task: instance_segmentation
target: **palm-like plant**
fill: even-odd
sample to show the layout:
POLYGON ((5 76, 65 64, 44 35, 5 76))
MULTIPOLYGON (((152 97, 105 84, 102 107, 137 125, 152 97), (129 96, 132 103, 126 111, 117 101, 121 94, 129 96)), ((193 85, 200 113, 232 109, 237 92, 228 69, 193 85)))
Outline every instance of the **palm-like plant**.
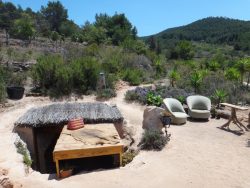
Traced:
POLYGON ((224 72, 226 73, 224 74, 227 79, 233 81, 239 81, 240 77, 240 75, 239 71, 235 68, 233 68, 233 67, 228 69, 224 72))
POLYGON ((220 106, 220 103, 225 101, 225 100, 228 95, 226 91, 222 89, 216 89, 213 96, 212 96, 215 100, 217 104, 217 108, 221 107, 220 106))
POLYGON ((173 70, 169 73, 169 77, 171 85, 173 88, 175 85, 176 81, 180 79, 180 74, 176 71, 178 70, 173 70))
POLYGON ((201 72, 195 72, 191 74, 190 82, 195 91, 195 93, 197 93, 201 86, 202 85, 203 75, 201 72))
POLYGON ((248 72, 250 72, 249 67, 250 59, 248 58, 243 58, 245 59, 241 59, 236 65, 237 70, 240 72, 240 80, 243 85, 244 75, 248 72))
POLYGON ((247 87, 249 87, 250 81, 250 59, 248 59, 246 66, 246 70, 248 73, 247 83, 247 87))

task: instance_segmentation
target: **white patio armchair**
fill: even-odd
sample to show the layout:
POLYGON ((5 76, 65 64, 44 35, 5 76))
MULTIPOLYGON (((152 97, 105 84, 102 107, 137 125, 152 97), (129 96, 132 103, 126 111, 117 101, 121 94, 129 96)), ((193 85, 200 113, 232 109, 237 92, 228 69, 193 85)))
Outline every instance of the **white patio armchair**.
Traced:
POLYGON ((179 125, 181 124, 185 124, 188 116, 185 111, 182 105, 177 99, 171 98, 165 98, 163 101, 164 106, 166 109, 171 115, 171 123, 179 125))
POLYGON ((195 95, 187 97, 188 113, 191 118, 200 119, 209 119, 210 115, 211 105, 211 100, 208 98, 204 96, 198 95, 195 95))

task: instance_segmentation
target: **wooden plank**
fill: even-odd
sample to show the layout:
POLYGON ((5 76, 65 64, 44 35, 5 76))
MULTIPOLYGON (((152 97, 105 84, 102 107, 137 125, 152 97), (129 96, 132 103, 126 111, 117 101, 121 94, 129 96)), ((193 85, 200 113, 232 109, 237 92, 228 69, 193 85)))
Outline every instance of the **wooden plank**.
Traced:
POLYGON ((227 103, 220 103, 221 105, 226 106, 237 109, 238 110, 242 110, 243 111, 248 110, 248 108, 235 105, 227 103))
POLYGON ((123 146, 121 145, 119 146, 111 146, 107 147, 93 148, 83 149, 73 150, 57 151, 53 153, 54 161, 60 160, 71 159, 81 158, 88 157, 100 156, 107 155, 119 154, 122 153, 123 149, 123 146))

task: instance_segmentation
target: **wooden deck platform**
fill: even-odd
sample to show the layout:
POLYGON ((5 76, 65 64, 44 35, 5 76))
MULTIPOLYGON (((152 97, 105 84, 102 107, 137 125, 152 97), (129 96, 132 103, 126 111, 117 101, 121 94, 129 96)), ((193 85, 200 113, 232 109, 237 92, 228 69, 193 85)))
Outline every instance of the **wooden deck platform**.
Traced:
POLYGON ((74 159, 88 157, 119 154, 120 166, 122 162, 123 143, 122 144, 119 136, 113 124, 88 124, 84 126, 86 127, 76 130, 68 130, 66 125, 63 129, 57 142, 53 152, 53 159, 56 164, 57 177, 60 178, 60 170, 59 161, 61 160, 74 159))

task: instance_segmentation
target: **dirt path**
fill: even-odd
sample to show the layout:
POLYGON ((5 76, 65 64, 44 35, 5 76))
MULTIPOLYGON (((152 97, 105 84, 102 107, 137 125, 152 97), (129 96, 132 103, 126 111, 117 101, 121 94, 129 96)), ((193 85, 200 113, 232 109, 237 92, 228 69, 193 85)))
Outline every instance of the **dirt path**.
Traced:
MULTIPOLYGON (((54 175, 43 174, 33 171, 29 175, 25 175, 22 157, 16 153, 13 143, 16 135, 12 133, 13 123, 28 109, 34 106, 39 106, 51 103, 48 99, 34 98, 25 98, 14 108, 7 112, 0 113, 0 168, 8 169, 8 176, 18 188, 18 183, 23 185, 23 187, 84 187, 92 188, 97 187, 107 188, 152 187, 163 187, 180 188, 184 187, 197 188, 223 187, 230 188, 246 188, 250 187, 250 149, 247 144, 250 138, 250 133, 239 136, 221 130, 217 128, 225 122, 225 120, 211 120, 205 123, 195 122, 189 122, 183 126, 171 126, 170 131, 172 135, 170 143, 161 152, 141 152, 130 164, 125 167, 109 170, 102 170, 85 173, 84 172, 62 180, 58 181, 54 179, 54 175)), ((142 115, 145 107, 135 104, 129 104, 123 101, 125 91, 130 88, 126 87, 118 91, 117 97, 106 103, 116 103, 121 112, 125 118, 129 127, 133 128, 135 134, 135 138, 138 140, 141 134, 142 115)), ((94 97, 85 97, 82 101, 94 101, 94 97)))

